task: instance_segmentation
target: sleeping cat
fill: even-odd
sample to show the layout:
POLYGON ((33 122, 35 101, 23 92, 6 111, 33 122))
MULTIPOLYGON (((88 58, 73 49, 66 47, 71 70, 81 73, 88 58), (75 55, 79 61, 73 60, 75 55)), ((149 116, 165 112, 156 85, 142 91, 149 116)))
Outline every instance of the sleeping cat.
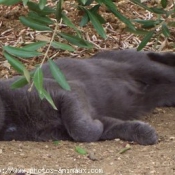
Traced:
POLYGON ((44 77, 44 87, 51 95, 58 110, 54 110, 50 104, 45 100, 40 100, 34 87, 32 92, 28 92, 28 85, 20 89, 10 90, 10 84, 19 77, 6 80, 0 80, 0 140, 20 140, 37 141, 60 140, 71 140, 83 142, 92 142, 100 140, 109 140, 117 138, 129 141, 134 141, 143 145, 149 145, 157 143, 158 137, 154 129, 149 124, 136 120, 141 116, 152 110, 156 107, 167 106, 171 106, 175 105, 175 66, 175 55, 171 53, 162 54, 147 52, 138 52, 134 50, 125 50, 121 51, 107 51, 96 54, 92 58, 83 60, 70 58, 61 58, 54 61, 63 72, 71 87, 71 91, 65 91, 58 85, 52 77, 47 63, 43 65, 44 77))

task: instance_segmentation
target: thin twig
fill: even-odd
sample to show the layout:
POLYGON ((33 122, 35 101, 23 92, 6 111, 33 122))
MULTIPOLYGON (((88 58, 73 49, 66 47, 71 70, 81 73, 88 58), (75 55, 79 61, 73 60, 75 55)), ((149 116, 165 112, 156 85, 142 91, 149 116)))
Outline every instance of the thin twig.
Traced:
POLYGON ((56 25, 51 39, 48 47, 44 55, 44 57, 40 65, 40 69, 41 68, 46 60, 46 59, 48 55, 48 53, 50 49, 52 43, 55 37, 57 31, 58 25, 57 21, 56 24, 56 25))
MULTIPOLYGON (((57 31, 58 25, 57 21, 55 27, 55 28, 51 39, 46 51, 44 55, 44 57, 42 61, 43 62, 41 62, 39 67, 42 68, 42 67, 45 62, 48 55, 48 53, 50 49, 52 43, 55 37, 57 31)), ((32 89, 34 84, 33 80, 31 84, 31 85, 28 90, 30 92, 32 89)))

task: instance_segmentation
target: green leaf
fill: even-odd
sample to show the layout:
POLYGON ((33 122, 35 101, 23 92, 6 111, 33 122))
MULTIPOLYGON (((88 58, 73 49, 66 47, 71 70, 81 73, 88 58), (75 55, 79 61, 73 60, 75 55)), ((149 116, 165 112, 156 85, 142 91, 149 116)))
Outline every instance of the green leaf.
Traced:
POLYGON ((21 16, 22 17, 19 17, 21 23, 28 27, 29 27, 35 30, 42 31, 51 31, 53 30, 49 27, 45 25, 38 22, 38 20, 33 19, 33 18, 21 16))
POLYGON ((149 7, 144 4, 139 1, 141 0, 130 0, 130 1, 143 8, 146 10, 151 11, 149 12, 153 12, 149 7))
POLYGON ((38 67, 35 72, 34 74, 33 81, 36 88, 39 93, 39 94, 43 94, 43 88, 44 90, 43 85, 43 73, 41 68, 39 67, 38 67))
POLYGON ((26 6, 29 0, 21 0, 23 1, 23 5, 26 6))
POLYGON ((165 37, 169 37, 170 36, 170 32, 166 24, 164 22, 162 25, 162 32, 165 37))
POLYGON ((38 56, 42 55, 42 54, 36 51, 32 51, 26 50, 22 48, 17 48, 9 46, 4 46, 3 49, 10 54, 18 57, 27 58, 38 56))
POLYGON ((161 4, 163 8, 166 8, 168 3, 168 1, 166 0, 161 0, 161 4))
POLYGON ((64 13, 62 13, 62 17, 64 24, 65 24, 71 28, 73 28, 80 36, 80 32, 77 28, 70 20, 64 13))
POLYGON ((97 12, 99 10, 100 6, 98 3, 97 5, 96 5, 89 10, 92 12, 97 12))
POLYGON ((175 17, 175 12, 174 14, 175 10, 175 9, 171 9, 173 10, 165 11, 167 12, 166 17, 167 19, 170 15, 172 19, 173 18, 175 17))
POLYGON ((71 51, 75 51, 76 50, 72 47, 66 44, 58 42, 53 41, 51 44, 54 48, 59 49, 71 51))
MULTIPOLYGON (((22 76, 20 76, 19 79, 18 79, 14 82, 12 83, 11 88, 11 89, 15 89, 20 88, 28 84, 29 83, 26 79, 26 77, 22 76)), ((31 78, 32 76, 33 78, 34 72, 33 71, 29 73, 31 78)))
POLYGON ((87 6, 91 4, 94 0, 78 0, 79 4, 85 6, 87 6))
POLYGON ((94 27, 98 33, 101 37, 106 39, 107 37, 102 25, 101 24, 98 19, 91 11, 87 10, 86 11, 94 27))
POLYGON ((127 27, 126 30, 126 31, 139 35, 146 35, 149 31, 144 30, 140 29, 133 30, 127 27))
POLYGON ((79 36, 74 36, 67 34, 63 33, 59 33, 60 37, 61 36, 71 43, 78 46, 78 47, 89 48, 87 49, 93 48, 93 44, 90 43, 86 41, 81 38, 77 37, 79 36))
POLYGON ((101 24, 102 24, 106 23, 105 19, 96 12, 92 12, 96 17, 101 24))
POLYGON ((129 19, 128 19, 120 13, 117 9, 115 5, 112 1, 113 0, 103 0, 103 2, 112 13, 120 20, 124 23, 130 28, 133 30, 135 30, 135 27, 134 26, 129 19))
POLYGON ((22 1, 23 0, 0 0, 0 4, 2 4, 7 5, 7 6, 16 4, 22 1))
POLYGON ((91 3, 95 0, 86 0, 85 6, 89 6, 91 4, 93 4, 91 3))
POLYGON ((49 64, 51 73, 54 78, 63 89, 70 91, 71 89, 67 81, 66 80, 66 79, 64 75, 55 63, 55 62, 49 59, 49 64))
POLYGON ((156 20, 144 20, 136 19, 132 21, 142 24, 142 27, 145 28, 150 28, 154 27, 162 22, 164 20, 158 20, 160 19, 156 20))
POLYGON ((33 51, 37 50, 42 47, 46 45, 48 43, 44 41, 40 41, 38 42, 32 43, 24 46, 23 49, 31 51, 33 51))
POLYGON ((81 5, 85 5, 87 1, 88 0, 78 0, 78 3, 81 5))
POLYGON ((38 94, 41 100, 43 100, 45 97, 43 93, 43 89, 44 90, 43 88, 41 95, 38 91, 38 94))
MULTIPOLYGON (((100 5, 98 4, 96 5, 89 10, 98 18, 98 19, 101 24, 104 24, 105 22, 104 18, 97 13, 99 9, 100 5)), ((85 12, 84 16, 83 16, 81 21, 80 24, 81 27, 85 26, 89 21, 89 17, 86 11, 82 8, 81 9, 85 12)))
POLYGON ((39 0, 39 7, 42 11, 43 10, 46 4, 47 0, 39 0))
POLYGON ((103 4, 103 0, 95 0, 98 4, 102 5, 103 4))
POLYGON ((168 26, 175 27, 175 21, 170 21, 169 23, 168 21, 168 26))
POLYGON ((37 22, 41 24, 48 25, 55 23, 49 18, 45 16, 41 16, 39 15, 35 12, 29 12, 28 15, 29 18, 32 19, 33 19, 37 22))
POLYGON ((164 9, 160 8, 153 7, 149 9, 153 10, 151 11, 157 14, 167 14, 167 13, 164 9))
POLYGON ((98 12, 100 5, 98 4, 96 5, 89 10, 98 18, 98 19, 101 24, 104 24, 105 22, 104 18, 98 14, 98 12))
POLYGON ((76 146, 75 148, 76 152, 82 155, 86 155, 87 153, 87 151, 79 146, 76 146))
POLYGON ((28 70, 26 68, 23 63, 22 63, 18 60, 14 58, 14 57, 10 55, 6 52, 4 52, 4 55, 8 61, 15 70, 21 74, 23 74, 25 78, 27 81, 28 82, 30 82, 30 74, 28 70))
POLYGON ((18 72, 21 74, 23 74, 23 71, 25 67, 21 62, 6 52, 4 52, 4 55, 5 57, 13 68, 18 72))
POLYGON ((58 22, 59 22, 62 16, 62 6, 63 0, 59 0, 57 3, 56 12, 56 18, 58 22))
POLYGON ((118 153, 118 154, 122 154, 131 149, 131 147, 128 143, 125 147, 126 148, 121 149, 118 153))
POLYGON ((52 106, 55 110, 58 110, 54 103, 54 102, 51 97, 49 93, 44 89, 43 88, 42 93, 44 97, 52 106))
POLYGON ((54 141, 53 142, 54 145, 59 145, 60 143, 60 141, 58 140, 54 141))
POLYGON ((30 82, 30 74, 28 70, 24 67, 23 72, 23 74, 26 79, 29 84, 30 82))
POLYGON ((152 37, 154 33, 154 31, 152 31, 148 32, 148 33, 143 39, 137 49, 138 51, 142 49, 142 48, 146 46, 146 45, 150 40, 152 37))
POLYGON ((154 7, 150 8, 144 4, 139 1, 141 0, 129 0, 132 2, 145 9, 146 10, 147 10, 153 13, 160 14, 168 14, 167 11, 163 10, 162 8, 158 8, 154 7))
POLYGON ((89 21, 89 17, 86 11, 85 13, 81 20, 79 25, 82 27, 86 25, 89 21))
POLYGON ((45 6, 43 10, 40 9, 39 4, 29 1, 27 4, 28 8, 33 11, 39 14, 39 15, 46 16, 44 15, 49 15, 56 12, 55 11, 55 10, 49 7, 45 6))
POLYGON ((24 76, 21 77, 17 80, 11 84, 11 89, 15 89, 20 88, 28 84, 28 82, 24 76))

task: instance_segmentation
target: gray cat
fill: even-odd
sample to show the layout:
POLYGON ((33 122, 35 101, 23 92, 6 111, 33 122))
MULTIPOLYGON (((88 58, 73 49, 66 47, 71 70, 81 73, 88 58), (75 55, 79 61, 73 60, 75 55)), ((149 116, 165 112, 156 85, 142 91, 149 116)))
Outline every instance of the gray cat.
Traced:
POLYGON ((58 109, 54 110, 46 100, 41 101, 35 89, 28 93, 29 86, 26 86, 21 89, 11 90, 10 85, 16 78, 0 81, 0 140, 20 140, 37 141, 60 140, 71 140, 83 142, 92 142, 100 140, 109 140, 117 138, 129 141, 134 141, 143 145, 149 145, 157 143, 158 138, 156 132, 149 124, 135 120, 157 107, 166 106, 175 106, 175 55, 171 53, 162 54, 147 52, 138 52, 134 50, 125 50, 123 51, 110 51, 102 52, 93 56, 92 58, 83 60, 77 59, 62 58, 55 61, 56 63, 63 72, 71 87, 71 91, 65 91, 58 85, 52 77, 47 63, 43 66, 44 76, 44 85, 46 89, 51 95, 58 109))

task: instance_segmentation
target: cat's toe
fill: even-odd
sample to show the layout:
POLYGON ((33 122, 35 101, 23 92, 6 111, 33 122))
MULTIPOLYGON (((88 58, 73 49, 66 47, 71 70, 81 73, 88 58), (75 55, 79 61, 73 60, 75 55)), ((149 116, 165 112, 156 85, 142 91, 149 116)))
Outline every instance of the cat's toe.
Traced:
POLYGON ((158 136, 154 128, 149 125, 149 124, 142 122, 136 122, 134 128, 133 140, 142 145, 151 145, 156 144, 158 140, 158 136))

